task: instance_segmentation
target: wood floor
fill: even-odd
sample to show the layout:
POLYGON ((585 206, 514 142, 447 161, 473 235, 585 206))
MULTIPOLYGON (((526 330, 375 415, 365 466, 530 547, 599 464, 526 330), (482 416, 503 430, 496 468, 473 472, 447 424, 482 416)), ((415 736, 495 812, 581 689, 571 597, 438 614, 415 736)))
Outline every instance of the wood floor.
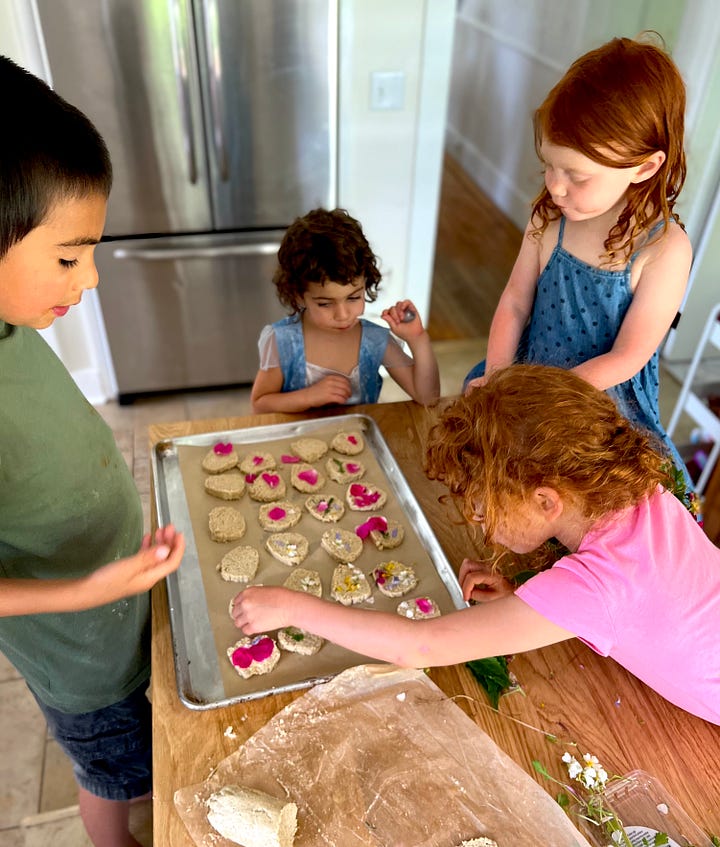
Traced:
POLYGON ((453 157, 445 155, 428 330, 433 341, 487 337, 495 308, 513 265, 521 243, 522 233, 513 222, 501 212, 477 186, 453 157))

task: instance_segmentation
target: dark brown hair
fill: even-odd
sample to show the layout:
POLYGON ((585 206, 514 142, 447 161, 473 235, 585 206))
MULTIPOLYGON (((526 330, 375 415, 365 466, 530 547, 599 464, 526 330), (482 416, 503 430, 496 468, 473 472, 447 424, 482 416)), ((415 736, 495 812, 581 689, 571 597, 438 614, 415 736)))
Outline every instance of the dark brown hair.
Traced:
POLYGON ((300 302, 310 283, 334 282, 344 285, 354 284, 359 277, 365 280, 365 295, 368 302, 377 299, 377 288, 381 279, 376 257, 370 247, 359 222, 342 209, 328 210, 318 208, 295 220, 287 230, 278 252, 279 265, 273 277, 280 302, 296 313, 300 310, 300 302))
POLYGON ((658 485, 670 486, 666 459, 657 452, 653 436, 633 427, 618 411, 611 398, 568 370, 540 365, 514 365, 491 374, 487 383, 449 405, 430 432, 426 458, 426 475, 444 483, 458 502, 468 521, 481 509, 487 538, 491 540, 502 514, 528 498, 537 487, 550 487, 572 500, 585 517, 595 520, 636 503, 654 491, 658 485))
MULTIPOLYGON (((535 146, 539 156, 542 141, 574 149, 601 165, 618 168, 639 166, 655 151, 665 152, 666 160, 652 177, 628 188, 626 205, 605 241, 607 263, 617 262, 617 255, 628 261, 639 237, 648 230, 659 216, 664 221, 663 234, 671 218, 682 225, 673 208, 687 176, 684 143, 685 85, 677 68, 667 53, 647 39, 658 34, 644 33, 641 40, 617 38, 577 59, 534 113, 535 146)), ((533 234, 539 237, 551 221, 561 216, 545 186, 533 202, 532 218, 537 224, 533 234)))

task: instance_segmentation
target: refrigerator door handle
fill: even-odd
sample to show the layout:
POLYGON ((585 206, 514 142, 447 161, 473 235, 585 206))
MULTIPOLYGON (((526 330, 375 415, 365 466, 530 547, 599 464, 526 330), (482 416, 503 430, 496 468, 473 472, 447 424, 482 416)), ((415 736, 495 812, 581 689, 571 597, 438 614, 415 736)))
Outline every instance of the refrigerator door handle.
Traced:
POLYGON ((274 242, 260 242, 252 244, 238 244, 214 247, 152 248, 116 248, 113 252, 113 258, 123 260, 156 261, 183 260, 193 258, 216 258, 261 255, 273 255, 278 253, 280 242, 274 242))
POLYGON ((223 71, 219 38, 219 20, 217 4, 217 0, 205 0, 201 3, 206 39, 206 45, 210 83, 210 109, 212 124, 212 134, 217 164, 221 180, 226 183, 229 178, 229 174, 224 126, 225 117, 222 105, 223 101, 222 82, 223 71))
POLYGON ((182 118, 188 177, 190 184, 196 184, 198 180, 198 175, 195 142, 193 132, 187 54, 188 23, 187 8, 184 0, 170 0, 170 24, 173 62, 178 91, 178 97, 182 118))

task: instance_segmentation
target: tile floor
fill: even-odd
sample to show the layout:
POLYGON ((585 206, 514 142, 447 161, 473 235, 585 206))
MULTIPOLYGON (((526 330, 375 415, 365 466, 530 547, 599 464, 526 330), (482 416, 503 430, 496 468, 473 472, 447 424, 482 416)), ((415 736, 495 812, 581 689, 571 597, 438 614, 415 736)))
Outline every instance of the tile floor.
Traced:
MULTIPOLYGON (((14 669, 0 653, 0 814, 0 847, 90 847, 77 813, 75 784, 67 758, 47 734, 44 721, 34 701, 14 669)), ((115 432, 117 441, 133 473, 145 508, 146 526, 150 524, 150 469, 147 447, 147 426, 152 423, 241 415, 250 413, 248 388, 229 391, 196 392, 142 400, 129 407, 120 407, 112 403, 97 408, 115 432)), ((485 354, 485 339, 437 342, 434 346, 440 366, 442 391, 445 396, 458 393, 464 373, 485 354)), ((132 825, 138 839, 148 847, 152 844, 152 825, 150 803, 133 807, 132 825)), ((665 375, 661 388, 661 406, 663 421, 668 420, 678 392, 677 382, 665 375)), ((407 398, 391 380, 386 380, 380 400, 385 403, 407 398)))

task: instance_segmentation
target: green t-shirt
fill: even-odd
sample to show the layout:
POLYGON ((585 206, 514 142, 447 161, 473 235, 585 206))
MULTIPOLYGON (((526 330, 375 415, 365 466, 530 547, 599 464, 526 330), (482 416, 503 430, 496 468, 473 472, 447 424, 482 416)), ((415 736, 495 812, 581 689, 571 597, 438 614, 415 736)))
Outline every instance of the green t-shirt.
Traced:
MULTIPOLYGON (((132 477, 107 425, 80 392, 67 370, 36 331, 0 322, 0 592, 3 577, 33 579, 79 577, 109 562, 137 552, 142 534, 142 510, 132 477)), ((147 593, 81 612, 0 617, 0 648, 44 703, 65 712, 76 713, 98 709, 121 699, 149 678, 149 597, 147 593)))

